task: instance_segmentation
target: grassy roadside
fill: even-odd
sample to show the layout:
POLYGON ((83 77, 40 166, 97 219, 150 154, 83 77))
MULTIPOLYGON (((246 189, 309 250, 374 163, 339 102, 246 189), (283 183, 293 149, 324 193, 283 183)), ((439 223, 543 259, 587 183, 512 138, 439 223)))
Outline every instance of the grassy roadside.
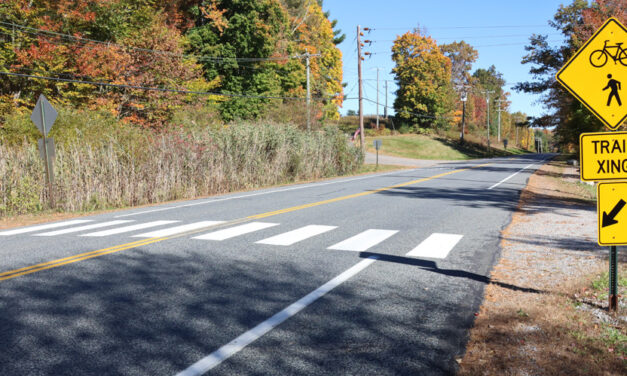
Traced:
POLYGON ((373 146, 374 139, 382 140, 382 146, 379 152, 386 155, 417 159, 444 160, 462 160, 487 157, 490 156, 501 156, 516 155, 526 153, 523 149, 511 148, 511 147, 506 150, 500 145, 494 144, 490 154, 485 146, 470 139, 462 145, 457 140, 453 140, 442 137, 424 135, 409 134, 405 135, 366 137, 366 146, 368 152, 376 152, 373 146))
POLYGON ((567 156, 554 160, 534 174, 522 194, 518 208, 513 215, 511 224, 501 233, 502 255, 491 275, 491 282, 486 288, 483 303, 477 316, 464 357, 460 360, 460 375, 627 375, 627 317, 625 309, 627 301, 627 263, 624 256, 619 264, 619 313, 613 314, 607 313, 608 274, 607 248, 596 246, 596 214, 594 208, 595 195, 593 187, 580 183, 576 169, 566 164, 567 156))
MULTIPOLYGON (((189 199, 183 199, 143 205, 101 210, 80 211, 68 212, 58 212, 49 210, 45 210, 37 213, 0 217, 0 229, 5 229, 31 225, 48 222, 63 220, 85 216, 103 214, 112 212, 116 212, 133 208, 141 208, 167 204, 189 200, 189 199)), ((407 166, 385 165, 363 164, 352 174, 334 176, 330 177, 311 180, 301 180, 286 184, 279 184, 268 186, 258 187, 245 190, 234 191, 228 193, 241 193, 253 190, 275 188, 289 185, 310 183, 345 177, 364 175, 405 169, 409 168, 407 166)), ((212 197, 213 196, 197 197, 192 199, 200 199, 212 197)))

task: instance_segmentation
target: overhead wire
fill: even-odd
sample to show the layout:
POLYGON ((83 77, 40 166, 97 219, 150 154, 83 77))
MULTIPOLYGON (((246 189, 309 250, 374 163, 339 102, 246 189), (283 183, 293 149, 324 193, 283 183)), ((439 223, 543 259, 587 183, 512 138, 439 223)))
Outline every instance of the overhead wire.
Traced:
POLYGON ((0 25, 15 27, 35 35, 46 36, 54 36, 81 42, 82 43, 94 43, 117 47, 123 49, 152 53, 184 58, 194 58, 200 61, 206 60, 221 61, 254 62, 277 61, 283 61, 291 59, 301 59, 306 57, 306 55, 298 55, 275 57, 232 57, 216 56, 187 54, 183 54, 167 51, 136 47, 124 45, 117 43, 75 36, 68 34, 60 33, 42 29, 30 27, 8 22, 0 21, 0 25))
MULTIPOLYGON (((70 83, 85 84, 97 86, 132 89, 141 90, 165 92, 183 94, 209 95, 238 98, 263 99, 276 99, 299 100, 306 100, 305 97, 268 96, 258 95, 253 95, 233 93, 206 92, 189 90, 177 89, 154 87, 150 87, 135 85, 117 84, 105 82, 100 82, 80 80, 62 78, 58 77, 40 76, 24 74, 12 72, 6 72, 0 71, 0 75, 53 81, 70 83)), ((335 99, 339 96, 329 96, 325 97, 321 96, 312 96, 311 99, 335 99)))

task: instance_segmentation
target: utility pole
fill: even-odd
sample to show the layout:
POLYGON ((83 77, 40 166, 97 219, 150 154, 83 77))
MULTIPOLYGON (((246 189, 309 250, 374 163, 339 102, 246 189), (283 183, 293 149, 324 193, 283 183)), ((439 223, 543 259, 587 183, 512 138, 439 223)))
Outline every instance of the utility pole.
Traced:
POLYGON ((311 54, 308 52, 302 55, 306 60, 306 89, 307 93, 306 97, 307 127, 308 132, 311 128, 311 112, 310 105, 311 101, 310 78, 310 57, 318 57, 322 54, 311 54))
POLYGON ((462 129, 460 135, 460 143, 462 143, 462 145, 464 141, 465 125, 465 114, 466 110, 467 94, 465 90, 464 89, 461 96, 461 100, 463 105, 462 118, 462 129))
POLYGON ((464 141, 465 127, 465 117, 466 107, 467 97, 467 93, 466 89, 472 87, 469 85, 461 85, 461 96, 460 100, 461 100, 463 105, 462 112, 462 129, 460 135, 460 143, 464 144, 463 143, 464 141))
POLYGON ((486 91, 488 90, 482 92, 486 95, 487 110, 486 112, 487 128, 487 142, 488 152, 491 153, 490 144, 490 126, 489 117, 490 113, 489 108, 489 95, 495 92, 493 91, 486 91))
POLYGON ((365 151, 365 146, 363 109, 363 93, 362 70, 362 53, 361 49, 362 47, 361 38, 362 34, 360 24, 357 27, 357 38, 358 60, 358 75, 359 97, 359 116, 360 138, 360 145, 363 153, 364 149, 365 151))
POLYGON ((505 101, 500 99, 499 99, 494 102, 497 102, 498 106, 498 130, 497 141, 500 142, 501 140, 501 112, 504 111, 501 107, 501 103, 505 101))
POLYGON ((376 68, 377 72, 377 87, 376 114, 376 129, 379 130, 379 74, 380 68, 378 67, 376 68))
POLYGON ((305 55, 306 61, 306 85, 307 95, 306 99, 307 117, 307 129, 309 132, 311 128, 311 124, 310 97, 310 55, 308 51, 305 55))
POLYGON ((516 130, 516 147, 519 147, 519 138, 518 134, 519 132, 519 127, 518 123, 515 124, 516 130))
POLYGON ((385 80, 385 103, 384 112, 384 116, 387 120, 388 116, 387 110, 388 108, 388 80, 385 80))

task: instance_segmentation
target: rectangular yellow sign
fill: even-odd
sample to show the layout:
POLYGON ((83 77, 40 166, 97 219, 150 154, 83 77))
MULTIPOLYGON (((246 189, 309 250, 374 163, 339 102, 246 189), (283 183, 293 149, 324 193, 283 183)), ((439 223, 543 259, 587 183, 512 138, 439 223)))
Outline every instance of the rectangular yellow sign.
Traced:
POLYGON ((598 243, 603 246, 623 245, 627 244, 627 208, 625 208, 627 201, 627 182, 617 182, 615 183, 599 183, 597 187, 597 203, 598 225, 598 243))
POLYGON ((627 132, 602 132, 598 133, 584 133, 580 135, 580 164, 581 180, 586 181, 601 181, 608 180, 627 179, 627 132))

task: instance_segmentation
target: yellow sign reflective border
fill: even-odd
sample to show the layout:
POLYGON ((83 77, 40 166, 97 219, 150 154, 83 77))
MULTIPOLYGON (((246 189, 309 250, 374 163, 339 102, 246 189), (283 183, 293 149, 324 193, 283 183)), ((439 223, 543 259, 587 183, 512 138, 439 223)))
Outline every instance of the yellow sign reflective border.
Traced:
POLYGON ((598 225, 598 243, 602 246, 627 245, 627 206, 627 182, 615 182, 613 183, 599 183, 597 187, 597 203, 598 225))
POLYGON ((580 136, 580 167, 581 180, 586 181, 598 181, 627 179, 627 132, 600 132, 598 133, 582 133, 580 136))
POLYGON ((605 23, 565 65, 556 75, 556 79, 574 96, 580 101, 608 127, 612 130, 617 129, 627 116, 627 30, 616 18, 610 18, 605 23))

